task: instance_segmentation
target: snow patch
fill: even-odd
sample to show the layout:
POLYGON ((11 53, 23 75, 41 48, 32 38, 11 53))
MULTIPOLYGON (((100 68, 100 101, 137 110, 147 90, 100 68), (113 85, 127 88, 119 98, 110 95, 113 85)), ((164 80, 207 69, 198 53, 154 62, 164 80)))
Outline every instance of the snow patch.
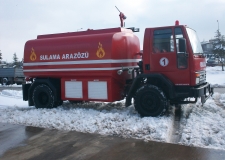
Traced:
MULTIPOLYGON (((15 91, 10 88, 1 92, 0 93, 0 122, 26 125, 53 129, 66 130, 72 130, 76 131, 101 134, 102 135, 114 135, 126 138, 132 138, 141 139, 145 141, 154 141, 169 142, 171 136, 174 120, 174 114, 171 109, 166 115, 159 117, 149 117, 141 118, 135 110, 134 106, 125 107, 124 100, 112 103, 93 102, 73 104, 66 101, 60 107, 52 109, 37 109, 34 107, 29 107, 26 102, 22 100, 22 91, 15 91)), ((196 104, 188 104, 182 106, 182 115, 180 123, 180 130, 177 132, 181 137, 179 144, 191 146, 213 148, 225 150, 225 94, 214 93, 213 97, 209 98, 203 106, 199 99, 196 104)), ((207 67, 207 81, 216 86, 221 87, 225 86, 225 82, 224 80, 225 74, 220 67, 207 67)))
MULTIPOLYGON (((146 141, 152 140, 157 141, 168 142, 170 133, 172 128, 173 120, 173 114, 168 114, 167 116, 155 117, 157 118, 149 117, 141 118, 135 110, 133 106, 126 108, 124 104, 124 101, 112 103, 97 103, 93 102, 76 104, 70 104, 69 102, 65 101, 63 105, 57 108, 51 109, 37 109, 34 107, 19 107, 19 102, 17 102, 18 106, 16 105, 12 107, 6 107, 0 108, 0 121, 4 123, 22 124, 24 125, 40 127, 53 129, 77 131, 81 132, 96 133, 103 135, 114 135, 126 138, 131 138, 142 139, 146 141)), ((17 94, 21 94, 21 91, 13 91, 5 90, 2 94, 6 93, 7 96, 17 94)))

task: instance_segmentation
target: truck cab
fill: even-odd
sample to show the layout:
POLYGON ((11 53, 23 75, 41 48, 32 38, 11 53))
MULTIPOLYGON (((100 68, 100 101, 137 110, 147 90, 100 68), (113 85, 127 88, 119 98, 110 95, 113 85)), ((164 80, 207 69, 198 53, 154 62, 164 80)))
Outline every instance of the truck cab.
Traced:
POLYGON ((132 85, 129 93, 127 97, 127 105, 129 105, 130 99, 129 100, 131 93, 135 100, 135 106, 139 113, 144 116, 156 116, 163 112, 167 108, 169 104, 174 104, 177 106, 181 104, 192 103, 196 103, 198 97, 201 97, 201 102, 204 103, 209 96, 213 94, 213 90, 206 81, 206 64, 201 45, 196 33, 194 30, 184 25, 179 25, 177 21, 175 26, 171 26, 152 28, 146 28, 145 31, 143 48, 142 60, 139 64, 141 70, 132 85), (184 99, 193 97, 195 99, 191 101, 184 99), (160 111, 159 106, 163 106, 160 111))
POLYGON ((161 73, 170 79, 175 86, 193 86, 198 85, 204 83, 206 79, 205 72, 206 65, 205 58, 202 56, 203 52, 202 48, 195 31, 192 29, 185 26, 173 26, 171 27, 151 28, 147 28, 145 31, 144 43, 143 56, 143 65, 144 63, 143 73, 161 73), (199 71, 201 75, 201 80, 200 77, 196 77, 196 73, 198 73, 199 71))

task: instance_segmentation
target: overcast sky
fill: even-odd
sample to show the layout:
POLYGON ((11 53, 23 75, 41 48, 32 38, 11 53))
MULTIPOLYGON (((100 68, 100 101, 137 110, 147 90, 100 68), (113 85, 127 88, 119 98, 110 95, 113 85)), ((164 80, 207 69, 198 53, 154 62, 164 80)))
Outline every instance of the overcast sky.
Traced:
POLYGON ((145 28, 153 27, 174 25, 175 20, 179 20, 180 24, 184 24, 196 30, 199 37, 200 41, 206 41, 214 37, 214 36, 219 24, 219 28, 222 34, 225 35, 225 0, 187 0, 183 1, 179 0, 114 0, 107 1, 103 0, 34 0, 0 0, 0 49, 2 53, 3 61, 12 62, 13 53, 16 53, 20 61, 21 61, 23 57, 24 45, 27 40, 34 39, 39 35, 43 34, 47 34, 68 32, 72 32, 80 30, 108 28, 118 27, 120 26, 119 13, 115 7, 116 5, 127 17, 126 22, 126 27, 139 27, 141 32, 137 33, 138 36, 142 45, 145 28))

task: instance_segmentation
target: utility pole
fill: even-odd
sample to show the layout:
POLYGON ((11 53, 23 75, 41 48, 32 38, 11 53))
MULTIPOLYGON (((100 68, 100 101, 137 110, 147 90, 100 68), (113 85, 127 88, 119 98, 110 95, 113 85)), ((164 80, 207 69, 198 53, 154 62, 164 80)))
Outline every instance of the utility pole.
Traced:
POLYGON ((0 52, 0 63, 1 65, 2 56, 1 49, 0 52))
POLYGON ((217 19, 218 25, 218 32, 219 30, 219 21, 217 19))

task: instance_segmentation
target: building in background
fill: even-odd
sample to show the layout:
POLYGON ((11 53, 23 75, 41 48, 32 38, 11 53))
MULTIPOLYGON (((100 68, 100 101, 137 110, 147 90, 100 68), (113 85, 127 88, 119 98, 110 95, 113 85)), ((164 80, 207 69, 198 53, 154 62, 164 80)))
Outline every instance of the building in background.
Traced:
POLYGON ((216 56, 213 52, 213 44, 215 41, 215 39, 210 39, 212 40, 206 41, 201 42, 202 47, 204 55, 206 58, 206 64, 207 66, 211 66, 213 67, 219 65, 219 59, 217 54, 216 56))
POLYGON ((205 41, 201 42, 202 47, 203 51, 204 54, 206 58, 214 57, 213 51, 213 47, 212 40, 208 40, 210 41, 205 41))

